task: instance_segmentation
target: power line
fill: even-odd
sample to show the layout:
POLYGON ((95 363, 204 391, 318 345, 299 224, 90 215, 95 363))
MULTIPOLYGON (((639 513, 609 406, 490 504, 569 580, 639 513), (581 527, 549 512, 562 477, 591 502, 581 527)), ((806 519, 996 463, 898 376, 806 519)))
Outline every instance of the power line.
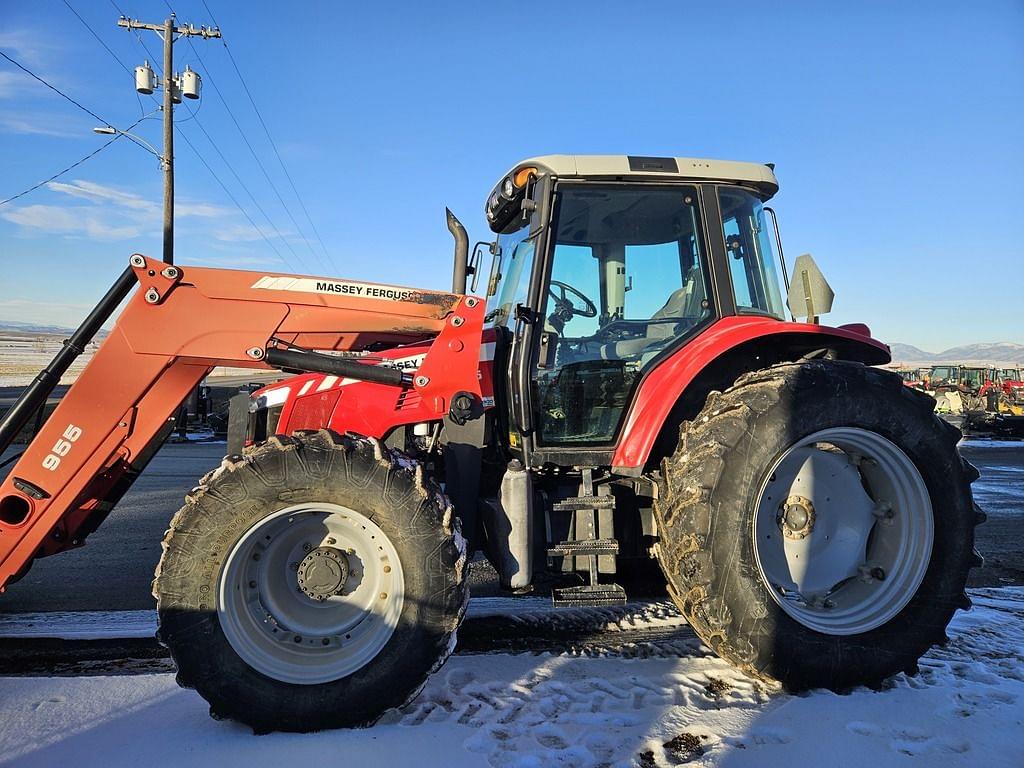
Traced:
POLYGON ((67 173, 85 162, 109 146, 120 138, 122 134, 115 134, 114 137, 94 151, 84 157, 72 165, 62 170, 45 180, 9 198, 0 201, 0 205, 4 205, 13 201, 30 193, 67 173))
MULTIPOLYGON (((92 152, 70 166, 60 171, 52 176, 13 196, 0 201, 0 205, 5 205, 32 192, 64 175, 82 164, 108 147, 124 135, 123 133, 118 133, 111 139, 92 152)), ((130 130, 140 123, 141 119, 127 129, 130 130)))
MULTIPOLYGON (((231 109, 212 76, 209 69, 197 51, 194 51, 210 82, 240 134, 242 138, 278 200, 281 204, 300 236, 302 236, 314 259, 319 258, 322 263, 322 258, 313 250, 308 241, 302 233, 299 225, 285 203, 276 185, 273 181, 231 109)), ((284 240, 289 249, 296 257, 300 258, 288 241, 284 240)), ((196 121, 198 126, 202 129, 200 122, 196 121)))
MULTIPOLYGON (((327 259, 331 262, 331 257, 290 174, 257 105, 226 40, 222 37, 222 44, 264 131, 282 169, 297 200, 327 259)), ((206 0, 201 0, 213 24, 220 27, 206 0)))
MULTIPOLYGON (((178 133, 232 201, 239 210, 274 251, 284 264, 287 260, 270 239, 245 210, 183 131, 178 127, 180 123, 194 120, 224 164, 243 188, 281 240, 288 246, 297 261, 301 259, 256 200, 254 196, 228 161, 197 116, 198 109, 194 112, 188 104, 182 103, 191 116, 182 121, 176 121, 174 125, 178 133)), ((148 56, 160 77, 166 80, 168 76, 158 64, 158 60, 150 50, 142 37, 134 27, 129 27, 134 34, 138 42, 148 56)), ((111 4, 121 17, 127 17, 115 0, 110 0, 111 4)), ((173 9, 168 6, 173 14, 173 9)))
MULTIPOLYGON (((253 194, 206 130, 200 121, 196 120, 196 125, 207 139, 224 164, 228 169, 256 207, 266 220, 277 236, 288 248, 296 259, 304 263, 306 262, 298 255, 267 213, 259 203, 253 194)), ((185 136, 184 132, 179 129, 179 135, 185 136)), ((190 144, 194 151, 194 146, 190 144)))
POLYGON ((111 125, 110 121, 104 119, 91 110, 87 108, 74 99, 63 92, 18 62, 2 51, 0 51, 0 56, 7 60, 54 92, 104 124, 111 125))
MULTIPOLYGON (((209 81, 254 159, 285 212, 298 233, 302 237, 314 259, 318 259, 329 270, 329 265, 312 247, 292 213, 285 202, 277 186, 271 177, 217 84, 211 72, 192 42, 188 40, 190 45, 209 81)), ((300 257, 289 241, 282 236, 276 226, 271 224, 295 258, 304 262, 306 260, 300 257)), ((200 122, 196 120, 197 124, 213 145, 213 143, 200 122)), ((270 221, 269 216, 260 208, 266 218, 270 221)), ((214 146, 218 153, 224 159, 223 154, 214 146)), ((173 12, 173 8, 165 2, 169 9, 173 12)))
POLYGON ((74 8, 67 0, 62 0, 68 8, 78 19, 101 45, 129 75, 134 76, 134 73, 100 37, 95 31, 74 8))
MULTIPOLYGON (((134 73, 106 43, 93 28, 75 9, 68 0, 62 0, 68 8, 97 41, 115 60, 126 72, 129 76, 134 77, 134 73)), ((136 91, 136 96, 140 108, 140 112, 145 112, 140 96, 136 91)))
POLYGON ((185 142, 227 195, 260 236, 264 239, 283 263, 287 262, 271 239, 265 234, 245 210, 234 196, 213 170, 189 139, 185 133, 179 129, 178 134, 185 142))

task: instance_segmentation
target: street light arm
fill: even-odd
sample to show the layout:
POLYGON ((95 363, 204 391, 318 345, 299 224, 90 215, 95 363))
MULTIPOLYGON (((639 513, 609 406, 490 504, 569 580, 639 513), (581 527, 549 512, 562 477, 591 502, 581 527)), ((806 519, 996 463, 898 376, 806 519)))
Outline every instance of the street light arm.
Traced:
MULTIPOLYGON (((131 133, 127 130, 122 130, 109 125, 108 126, 94 127, 93 132, 106 135, 118 135, 125 136, 134 143, 145 149, 162 161, 165 160, 163 156, 155 147, 145 140, 131 133)), ((136 121, 130 128, 133 128, 143 120, 160 110, 154 110, 136 121)))
POLYGON ((126 137, 161 160, 164 160, 163 155, 153 146, 142 138, 128 132, 115 129, 115 132, 126 137))

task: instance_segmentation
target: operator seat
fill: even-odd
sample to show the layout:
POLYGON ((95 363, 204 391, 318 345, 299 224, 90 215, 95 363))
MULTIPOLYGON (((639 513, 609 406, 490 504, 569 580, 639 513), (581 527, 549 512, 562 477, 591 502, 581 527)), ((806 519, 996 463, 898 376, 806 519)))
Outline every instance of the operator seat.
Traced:
POLYGON ((681 325, 695 325, 704 312, 705 289, 699 268, 695 266, 689 270, 683 286, 672 293, 663 306, 651 316, 650 321, 678 319, 679 322, 651 322, 647 325, 645 335, 641 337, 606 343, 601 347, 601 358, 606 359, 635 359, 643 357, 648 352, 657 353, 672 339, 689 328, 680 328, 681 325))

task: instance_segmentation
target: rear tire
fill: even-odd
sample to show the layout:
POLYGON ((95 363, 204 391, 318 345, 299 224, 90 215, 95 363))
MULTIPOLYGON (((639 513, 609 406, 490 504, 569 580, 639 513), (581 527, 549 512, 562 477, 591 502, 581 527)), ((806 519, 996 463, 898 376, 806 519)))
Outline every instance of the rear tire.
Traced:
POLYGON ((416 463, 374 441, 352 438, 323 430, 290 437, 276 436, 244 457, 230 457, 189 494, 166 534, 154 586, 159 615, 159 639, 169 649, 178 669, 178 684, 198 691, 209 703, 211 716, 241 721, 260 733, 277 730, 302 732, 373 724, 385 710, 407 703, 451 653, 468 598, 465 542, 447 499, 416 463), (340 583, 323 592, 325 571, 347 574, 340 583))
POLYGON ((743 376, 725 393, 712 393, 698 418, 682 427, 679 448, 663 462, 664 492, 655 505, 659 538, 656 550, 673 598, 697 634, 719 655, 756 678, 794 690, 821 687, 842 691, 858 684, 876 685, 897 671, 916 672, 916 661, 931 645, 945 641, 945 628, 956 609, 971 605, 964 591, 969 568, 981 562, 973 550, 974 526, 985 518, 973 503, 969 484, 979 475, 956 451, 960 433, 933 414, 934 400, 904 386, 897 375, 854 363, 830 361, 780 365, 743 376), (809 584, 819 565, 829 589, 803 592, 793 587, 809 584), (889 516, 882 496, 903 498, 889 516), (804 473, 804 457, 813 457, 817 475, 804 473), (792 455, 804 474, 785 469, 792 455), (889 570, 873 570, 884 559, 889 570))

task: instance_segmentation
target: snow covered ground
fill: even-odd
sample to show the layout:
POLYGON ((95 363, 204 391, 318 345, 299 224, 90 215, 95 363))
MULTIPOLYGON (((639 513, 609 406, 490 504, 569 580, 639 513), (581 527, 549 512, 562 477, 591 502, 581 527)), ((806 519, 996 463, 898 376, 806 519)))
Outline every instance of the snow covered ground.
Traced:
MULTIPOLYGON (((972 766, 1022 768, 1024 759, 1024 588, 972 589, 975 608, 954 618, 947 647, 932 650, 922 661, 919 677, 896 677, 885 691, 858 690, 848 695, 816 692, 801 696, 770 694, 720 661, 693 640, 643 648, 624 646, 622 654, 592 657, 563 654, 490 654, 454 656, 405 710, 392 712, 371 729, 304 735, 274 734, 256 737, 240 725, 210 720, 203 701, 193 692, 178 689, 171 674, 49 678, 0 678, 0 763, 27 766, 272 766, 306 764, 360 766, 665 766, 681 764, 727 766, 972 766)), ((651 616, 651 622, 664 623, 667 617, 651 616)))

